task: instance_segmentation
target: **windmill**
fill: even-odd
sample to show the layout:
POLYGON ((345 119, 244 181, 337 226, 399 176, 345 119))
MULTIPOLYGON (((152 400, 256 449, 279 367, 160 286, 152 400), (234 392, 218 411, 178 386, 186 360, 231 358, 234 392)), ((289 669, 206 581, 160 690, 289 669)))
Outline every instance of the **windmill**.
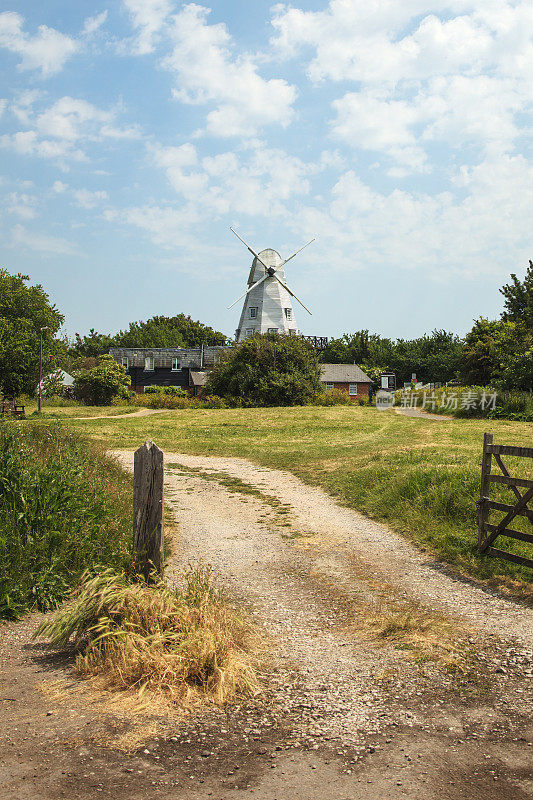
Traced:
POLYGON ((316 239, 311 240, 284 261, 278 252, 272 249, 266 249, 257 254, 233 229, 229 228, 247 248, 254 257, 248 280, 248 290, 227 308, 231 308, 244 298, 244 303, 235 339, 239 342, 257 333, 265 333, 269 332, 295 335, 299 333, 292 306, 291 297, 295 298, 300 305, 310 314, 309 310, 289 288, 286 284, 284 266, 306 247, 316 239))

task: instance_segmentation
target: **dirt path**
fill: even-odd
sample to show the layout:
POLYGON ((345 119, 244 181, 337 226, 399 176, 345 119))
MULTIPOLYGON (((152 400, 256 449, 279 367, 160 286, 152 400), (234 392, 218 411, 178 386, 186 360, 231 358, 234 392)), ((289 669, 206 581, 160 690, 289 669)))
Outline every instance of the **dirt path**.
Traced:
POLYGON ((115 419, 130 418, 150 416, 150 415, 162 413, 169 409, 142 409, 138 411, 125 414, 109 415, 86 417, 69 417, 65 419, 79 421, 89 420, 93 421, 103 419, 115 419))
POLYGON ((436 421, 454 421, 454 417, 425 412, 422 409, 414 407, 394 407, 395 413, 410 417, 436 421))
MULTIPOLYGON (((145 740, 123 752, 118 744, 136 731, 131 720, 76 696, 68 659, 46 655, 41 646, 27 643, 36 619, 9 626, 0 645, 0 729, 5 765, 0 774, 0 798, 82 798, 212 800, 401 800, 523 800, 533 797, 531 697, 533 670, 532 611, 493 597, 472 586, 449 578, 415 549, 385 528, 337 504, 320 490, 307 486, 290 474, 258 467, 241 460, 166 454, 166 500, 180 527, 180 540, 167 574, 171 581, 187 561, 208 560, 219 573, 235 601, 246 606, 269 645, 264 667, 265 695, 241 706, 203 711, 181 722, 146 717, 145 740), (389 624, 400 624, 404 607, 423 612, 462 657, 444 667, 430 658, 430 651, 403 649, 404 640, 362 637, 359 617, 371 621, 385 609, 389 624)), ((133 453, 120 452, 120 461, 131 470, 133 453)))

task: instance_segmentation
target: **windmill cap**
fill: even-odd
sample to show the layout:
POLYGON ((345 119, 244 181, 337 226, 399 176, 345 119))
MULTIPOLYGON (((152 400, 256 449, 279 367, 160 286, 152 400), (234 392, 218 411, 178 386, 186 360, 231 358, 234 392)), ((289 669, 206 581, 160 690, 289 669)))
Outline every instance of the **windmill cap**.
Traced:
MULTIPOLYGON (((258 253, 260 259, 268 266, 277 267, 281 266, 283 262, 281 257, 279 253, 271 248, 267 248, 258 253)), ((254 267, 259 263, 255 257, 254 260, 254 267)))

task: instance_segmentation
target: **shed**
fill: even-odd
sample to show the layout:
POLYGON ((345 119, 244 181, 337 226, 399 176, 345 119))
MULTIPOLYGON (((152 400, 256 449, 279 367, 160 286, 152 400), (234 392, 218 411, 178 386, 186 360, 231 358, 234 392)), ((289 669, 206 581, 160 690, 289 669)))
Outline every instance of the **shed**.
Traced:
POLYGON ((321 383, 325 385, 326 390, 340 389, 347 392, 351 397, 362 396, 368 398, 372 381, 361 369, 360 367, 354 364, 325 364, 321 365, 322 372, 321 383))

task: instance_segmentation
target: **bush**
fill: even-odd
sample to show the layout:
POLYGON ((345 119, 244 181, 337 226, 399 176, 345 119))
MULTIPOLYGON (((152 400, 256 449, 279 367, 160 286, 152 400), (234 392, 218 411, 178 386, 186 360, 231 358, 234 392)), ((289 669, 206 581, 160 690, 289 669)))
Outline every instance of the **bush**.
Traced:
POLYGON ((313 405, 324 406, 349 405, 352 401, 347 391, 340 389, 335 389, 327 391, 323 391, 315 395, 313 399, 313 405))
POLYGON ((257 406, 285 406, 302 405, 312 402, 321 388, 320 380, 321 374, 316 352, 310 344, 298 337, 275 334, 256 334, 228 351, 209 374, 206 392, 226 398, 230 404, 257 406))
POLYGON ((209 408, 213 409, 220 408, 228 408, 229 406, 225 399, 210 394, 204 398, 190 396, 186 392, 184 396, 158 392, 141 395, 136 395, 132 402, 136 405, 148 408, 159 409, 190 409, 209 408))
POLYGON ((96 445, 62 429, 61 424, 21 426, 4 422, 0 424, 0 617, 13 618, 31 608, 47 610, 58 604, 87 568, 94 569, 98 565, 109 565, 125 569, 131 562, 131 481, 96 445))
POLYGON ((189 397, 189 393, 181 387, 177 386, 167 386, 151 385, 145 387, 144 394, 165 394, 174 396, 179 397, 189 397))
POLYGON ((131 381, 123 365, 119 364, 110 356, 102 356, 97 366, 88 370, 84 370, 76 377, 74 391, 77 398, 90 405, 109 405, 115 396, 127 398, 131 381))

